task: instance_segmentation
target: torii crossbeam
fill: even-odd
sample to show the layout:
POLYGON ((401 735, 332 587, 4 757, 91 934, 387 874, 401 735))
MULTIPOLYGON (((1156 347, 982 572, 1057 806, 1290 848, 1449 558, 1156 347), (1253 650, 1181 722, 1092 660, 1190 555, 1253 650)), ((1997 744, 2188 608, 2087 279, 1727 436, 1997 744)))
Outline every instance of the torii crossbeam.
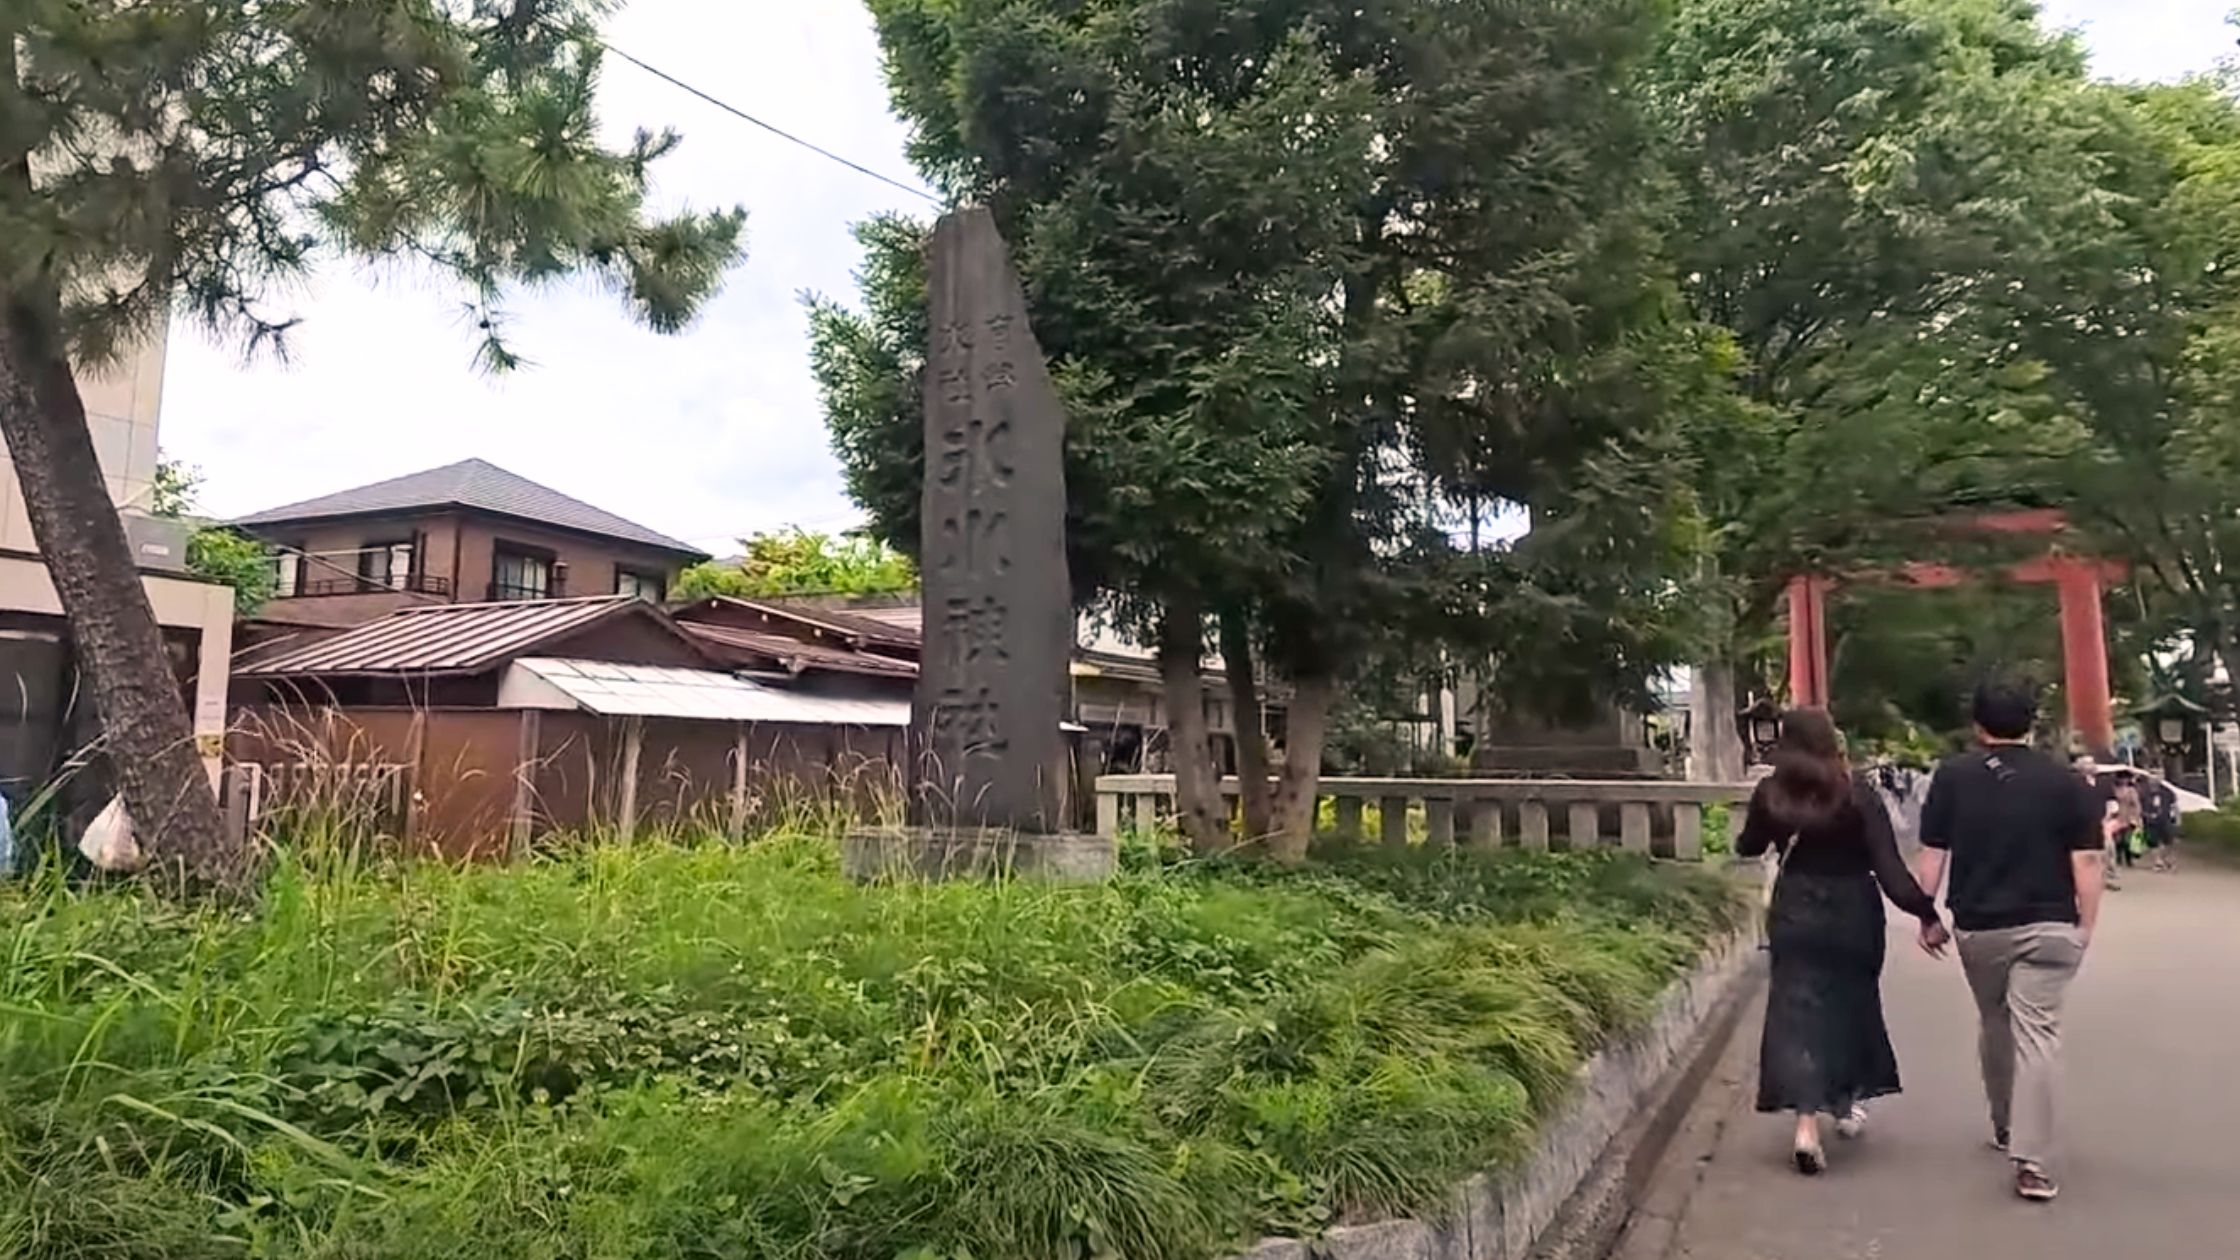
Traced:
MULTIPOLYGON (((1970 532, 2055 538, 2044 554, 2004 568, 2006 578, 2021 583, 2054 585, 2059 599, 2069 725, 2092 754, 2103 757, 2113 753, 2114 737, 2106 639, 2101 601, 2103 585, 2126 578, 2129 567, 2120 561, 2078 554, 2058 541, 2069 529, 2066 515, 2056 508, 1992 513, 1943 520, 1942 524, 1970 532)), ((1806 574, 1793 577, 1787 588, 1790 701, 1799 706, 1826 707, 1830 698, 1825 599, 1837 583, 1828 575, 1806 574)), ((1952 588, 1975 580, 1977 574, 1957 566, 1924 562, 1904 564, 1885 572, 1847 575, 1847 581, 1871 580, 1890 581, 1925 589, 1952 588)))

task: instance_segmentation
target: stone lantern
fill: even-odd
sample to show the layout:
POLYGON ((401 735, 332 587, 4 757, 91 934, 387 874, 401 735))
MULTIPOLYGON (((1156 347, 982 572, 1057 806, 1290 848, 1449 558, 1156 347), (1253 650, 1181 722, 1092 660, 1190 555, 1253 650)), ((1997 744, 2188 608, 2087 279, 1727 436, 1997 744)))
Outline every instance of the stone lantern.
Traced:
POLYGON ((1768 697, 1761 697, 1752 704, 1740 710, 1737 715, 1737 727, 1744 744, 1751 752, 1753 761, 1762 763, 1768 759, 1780 735, 1780 708, 1768 697))

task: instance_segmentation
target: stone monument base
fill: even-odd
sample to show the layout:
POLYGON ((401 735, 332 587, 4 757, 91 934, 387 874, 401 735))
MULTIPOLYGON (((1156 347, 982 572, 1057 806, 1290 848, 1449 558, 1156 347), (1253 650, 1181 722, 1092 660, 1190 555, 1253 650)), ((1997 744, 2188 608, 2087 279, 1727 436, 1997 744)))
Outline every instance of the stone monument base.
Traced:
POLYGON ((1114 839, 1080 834, 1035 835, 995 829, 916 827, 888 827, 853 831, 843 837, 841 858, 844 875, 858 882, 936 881, 1011 877, 1057 883, 1096 883, 1109 879, 1117 869, 1117 845, 1114 839))

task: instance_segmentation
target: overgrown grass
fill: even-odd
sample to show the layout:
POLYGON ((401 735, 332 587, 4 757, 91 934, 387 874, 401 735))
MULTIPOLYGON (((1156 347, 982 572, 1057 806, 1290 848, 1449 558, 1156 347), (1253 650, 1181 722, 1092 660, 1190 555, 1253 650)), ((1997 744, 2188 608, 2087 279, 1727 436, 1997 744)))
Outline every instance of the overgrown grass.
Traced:
POLYGON ((2215 810, 2204 810, 2184 815, 2181 821, 2181 841, 2195 853, 2231 864, 2240 864, 2240 807, 2229 803, 2215 810))
POLYGON ((606 844, 511 868, 316 866, 284 858, 255 914, 170 906, 131 890, 73 891, 51 878, 0 893, 0 1255, 38 1260, 113 1257, 531 1258, 845 1258, 1212 1257, 1257 1235, 1427 1206, 1469 1170, 1514 1157, 1591 1047, 1646 1017, 1657 992, 1740 910, 1716 876, 1614 855, 1368 853, 1294 873, 1133 857, 1121 879, 1093 889, 971 884, 859 889, 837 877, 829 842, 776 839, 752 847, 606 844))

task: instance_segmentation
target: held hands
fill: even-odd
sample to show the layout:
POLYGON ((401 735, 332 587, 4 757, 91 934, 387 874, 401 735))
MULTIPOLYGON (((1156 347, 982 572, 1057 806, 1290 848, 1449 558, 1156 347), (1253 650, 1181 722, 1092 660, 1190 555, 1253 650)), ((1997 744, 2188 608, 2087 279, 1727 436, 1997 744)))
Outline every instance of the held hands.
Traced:
POLYGON ((1941 919, 1922 919, 1918 938, 1921 949, 1932 958, 1940 959, 1944 957, 1951 939, 1950 932, 1941 919))

